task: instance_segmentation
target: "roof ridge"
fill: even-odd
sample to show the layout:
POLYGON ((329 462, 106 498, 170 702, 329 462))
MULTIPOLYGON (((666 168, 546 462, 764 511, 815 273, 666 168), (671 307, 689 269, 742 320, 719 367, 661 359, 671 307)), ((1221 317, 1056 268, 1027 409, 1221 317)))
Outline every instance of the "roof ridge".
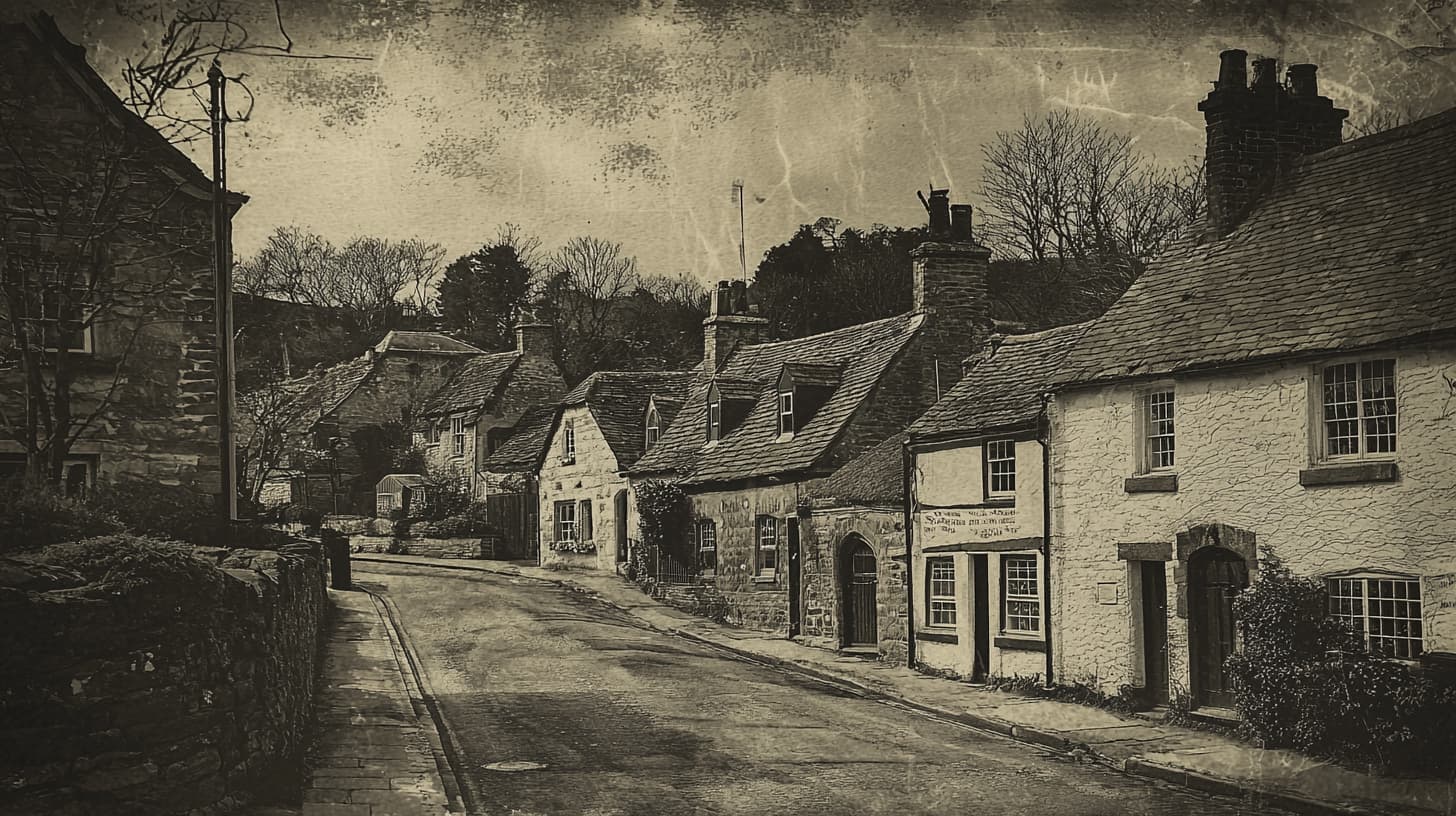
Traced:
POLYGON ((751 349, 761 349, 822 338, 838 333, 845 333, 908 318, 917 313, 911 311, 876 320, 853 324, 839 328, 794 338, 789 338, 746 345, 736 349, 734 353, 751 349))
POLYGON ((1420 135, 1456 123, 1456 106, 1448 109, 1396 127, 1352 139, 1319 152, 1298 156, 1292 164, 1296 167, 1301 167, 1386 145, 1393 142, 1420 135))

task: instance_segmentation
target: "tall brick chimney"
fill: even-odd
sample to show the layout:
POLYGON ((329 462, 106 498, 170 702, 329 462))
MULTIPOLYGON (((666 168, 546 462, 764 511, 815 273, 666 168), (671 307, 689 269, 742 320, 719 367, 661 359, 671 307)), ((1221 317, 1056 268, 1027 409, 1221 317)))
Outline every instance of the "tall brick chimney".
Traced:
MULTIPOLYGON (((947 334, 946 341, 959 346, 954 337, 974 338, 975 342, 983 341, 990 325, 987 297, 987 284, 990 250, 976 243, 972 233, 970 205, 949 205, 948 191, 932 190, 929 200, 921 197, 929 213, 930 239, 912 250, 913 311, 928 314, 933 331, 947 334)), ((959 353, 963 356, 973 350, 968 346, 959 353)))
POLYGON ((536 318, 534 314, 524 310, 518 318, 515 328, 516 340, 516 350, 524 356, 531 357, 551 357, 553 348, 552 327, 536 318))
POLYGON ((741 281, 720 281, 716 289, 711 293, 710 314, 704 321, 704 372, 710 374, 718 371, 737 348, 766 341, 768 321, 754 313, 748 304, 746 285, 741 281))
POLYGON ((1235 49, 1221 52, 1219 77, 1212 92, 1197 106, 1206 118, 1207 236, 1217 240, 1233 231, 1271 188, 1279 175, 1287 171, 1296 157, 1331 148, 1341 143, 1343 122, 1349 112, 1335 107, 1331 99, 1318 94, 1315 65, 1301 64, 1289 66, 1287 84, 1277 80, 1277 61, 1271 58, 1255 59, 1252 83, 1247 80, 1247 52, 1235 49))

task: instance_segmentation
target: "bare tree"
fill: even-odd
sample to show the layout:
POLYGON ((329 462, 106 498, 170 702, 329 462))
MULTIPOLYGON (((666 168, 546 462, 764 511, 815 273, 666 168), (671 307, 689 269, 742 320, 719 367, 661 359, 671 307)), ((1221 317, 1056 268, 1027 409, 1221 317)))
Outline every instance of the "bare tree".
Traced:
POLYGON ((1020 130, 999 133, 994 142, 985 148, 983 193, 989 207, 984 227, 990 244, 1004 258, 1025 259, 1062 277, 1070 285, 1085 287, 1087 296, 1109 303, 1141 273, 1148 259, 1166 247, 1199 212, 1202 173, 1195 169, 1169 170, 1159 168, 1133 149, 1131 137, 1108 130, 1069 111, 1056 111, 1039 120, 1025 119, 1020 130))
POLYGON ((574 382, 599 369, 602 362, 621 355, 622 332, 616 330, 627 297, 639 287, 640 279, 635 258, 624 254, 620 244, 588 236, 571 239, 546 261, 546 278, 541 295, 540 316, 553 326, 559 363, 569 382, 574 382))
POLYGON ((1371 108, 1362 115, 1349 121, 1349 126, 1354 137, 1358 138, 1371 135, 1408 124, 1423 118, 1427 114, 1421 109, 1409 105, 1396 108, 1371 108))
POLYGON ((270 473, 287 462, 292 452, 290 432, 296 431, 304 412, 297 398, 314 377, 290 381, 275 377, 238 396, 239 409, 237 443, 243 452, 243 472, 240 476, 240 491, 255 503, 259 501, 264 486, 270 473))

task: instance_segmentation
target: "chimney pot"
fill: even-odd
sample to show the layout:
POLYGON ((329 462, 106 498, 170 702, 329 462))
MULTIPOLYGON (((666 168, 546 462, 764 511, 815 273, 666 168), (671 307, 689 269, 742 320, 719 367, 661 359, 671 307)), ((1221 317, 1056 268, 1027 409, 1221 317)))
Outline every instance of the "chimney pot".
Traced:
POLYGON ((741 280, 734 280, 731 284, 731 314, 747 314, 748 308, 746 291, 747 287, 745 282, 741 280))
POLYGON ((1317 66, 1313 64, 1295 64, 1289 66, 1287 70, 1287 80, 1290 94, 1297 97, 1312 98, 1318 96, 1318 89, 1316 76, 1317 66))
POLYGON ((720 280, 716 289, 711 295, 710 312, 711 316, 732 314, 731 290, 728 280, 720 280))
POLYGON ((932 188, 926 205, 929 216, 929 230, 932 236, 944 237, 950 232, 949 189, 936 190, 932 188))
POLYGON ((1253 65, 1254 69, 1253 74, 1252 89, 1256 91, 1268 91, 1278 88, 1277 75, 1277 62, 1276 58, 1262 57, 1254 60, 1253 65))
POLYGON ((950 236, 953 241, 972 241, 972 206, 967 204, 950 205, 950 236))
POLYGON ((1220 68, 1216 87, 1221 89, 1226 88, 1244 89, 1247 85, 1247 52, 1241 49, 1230 49, 1220 52, 1220 68))

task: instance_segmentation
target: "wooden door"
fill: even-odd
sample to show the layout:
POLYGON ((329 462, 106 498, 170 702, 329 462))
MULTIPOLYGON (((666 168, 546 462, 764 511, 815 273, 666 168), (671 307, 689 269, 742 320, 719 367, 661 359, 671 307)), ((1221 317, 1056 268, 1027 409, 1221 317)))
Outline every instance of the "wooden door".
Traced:
POLYGON ((1189 596, 1190 661, 1194 698, 1198 705, 1231 708, 1234 703, 1232 686, 1224 668, 1225 660, 1234 653, 1236 622, 1233 607, 1234 598, 1247 584, 1247 570, 1242 558, 1229 550, 1214 547, 1201 550, 1190 560, 1188 592, 1189 596))
POLYGON ((801 633, 801 570, 799 524, 797 518, 788 518, 787 522, 788 542, 787 550, 788 568, 788 637, 795 637, 801 633))
POLYGON ((973 554, 970 558, 973 595, 973 619, 974 649, 972 678, 977 681, 984 680, 990 669, 990 656, 991 640, 990 629, 989 556, 984 554, 973 554))
POLYGON ((1169 698, 1168 687, 1167 617, 1166 571, 1164 561, 1141 561, 1141 566, 1143 651, 1145 688, 1149 699, 1156 704, 1166 704, 1169 698))
POLYGON ((628 510, 629 506, 627 490, 623 489, 616 493, 614 499, 616 563, 624 563, 628 560, 629 538, 629 531, 628 510))
POLYGON ((846 585, 844 595, 845 627, 844 641, 847 646, 878 646, 877 621, 877 585, 878 579, 877 562, 871 547, 861 539, 856 539, 845 551, 844 573, 846 585))

